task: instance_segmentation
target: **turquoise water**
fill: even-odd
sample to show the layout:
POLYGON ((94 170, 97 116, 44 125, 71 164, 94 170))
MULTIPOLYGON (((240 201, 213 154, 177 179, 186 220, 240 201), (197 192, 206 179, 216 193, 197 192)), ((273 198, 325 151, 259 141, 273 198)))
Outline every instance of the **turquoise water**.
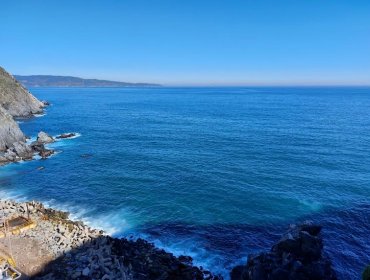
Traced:
POLYGON ((231 266, 244 261, 248 253, 268 248, 290 223, 310 218, 324 225, 327 248, 342 279, 357 279, 365 263, 370 263, 370 241, 368 237, 370 210, 370 88, 123 88, 35 88, 31 90, 38 98, 52 103, 43 117, 20 121, 22 129, 32 137, 42 129, 55 136, 63 132, 78 132, 81 136, 50 145, 60 152, 49 159, 10 165, 0 169, 1 196, 23 199, 37 199, 72 212, 73 216, 103 229, 116 236, 143 236, 176 254, 190 254, 195 258, 195 263, 226 275, 231 266))

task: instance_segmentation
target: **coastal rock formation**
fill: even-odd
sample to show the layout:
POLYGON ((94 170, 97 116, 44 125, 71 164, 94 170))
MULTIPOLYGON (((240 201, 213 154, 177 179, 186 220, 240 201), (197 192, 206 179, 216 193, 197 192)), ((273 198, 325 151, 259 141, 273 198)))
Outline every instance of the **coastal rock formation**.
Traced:
POLYGON ((46 144, 55 142, 54 138, 46 133, 42 131, 40 133, 39 131, 37 138, 37 142, 42 144, 46 144))
POLYGON ((107 279, 143 280, 150 279, 186 280, 221 279, 207 271, 192 265, 192 258, 183 256, 178 257, 157 248, 152 244, 142 239, 132 240, 113 238, 106 235, 101 231, 92 229, 81 222, 68 220, 68 213, 44 207, 41 203, 35 202, 17 203, 13 201, 0 201, 0 211, 4 219, 19 216, 29 217, 37 225, 33 228, 20 231, 16 235, 6 232, 7 239, 0 239, 0 252, 8 252, 10 243, 19 250, 13 250, 13 256, 18 268, 22 270, 26 276, 36 279, 107 279), (28 261, 36 255, 33 262, 28 261))
POLYGON ((298 226, 293 225, 280 241, 273 245, 271 251, 249 256, 246 266, 237 266, 231 271, 231 280, 263 280, 267 279, 276 280, 306 280, 310 279, 315 280, 333 280, 337 279, 336 275, 331 265, 331 261, 323 254, 323 242, 320 232, 322 227, 310 223, 306 223, 298 226))
POLYGON ((10 147, 13 143, 20 141, 25 141, 25 137, 18 125, 13 119, 13 118, 1 105, 0 107, 0 151, 4 151, 10 147))
POLYGON ((30 117, 34 114, 42 112, 44 107, 48 104, 46 101, 42 102, 38 100, 31 94, 11 75, 2 68, 0 66, 0 165, 23 160, 29 160, 33 158, 34 153, 38 153, 43 159, 53 154, 53 151, 45 148, 43 144, 54 142, 54 139, 45 133, 44 132, 40 132, 38 137, 39 143, 28 145, 26 142, 26 138, 20 129, 13 117, 30 117))
POLYGON ((0 66, 0 104, 11 116, 16 117, 29 117, 34 114, 41 113, 46 105, 37 99, 28 91, 11 75, 2 68, 0 66))
POLYGON ((76 133, 64 133, 62 134, 57 136, 56 138, 58 139, 62 139, 71 138, 76 136, 76 133))

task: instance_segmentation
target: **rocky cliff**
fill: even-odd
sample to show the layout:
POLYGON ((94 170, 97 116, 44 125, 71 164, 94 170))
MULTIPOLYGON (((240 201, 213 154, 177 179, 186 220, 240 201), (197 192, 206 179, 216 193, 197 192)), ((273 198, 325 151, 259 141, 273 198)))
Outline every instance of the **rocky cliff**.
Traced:
POLYGON ((34 153, 39 153, 43 158, 52 153, 44 147, 44 143, 40 142, 34 143, 30 145, 26 144, 26 138, 13 117, 30 117, 34 114, 42 112, 45 105, 30 93, 11 75, 2 68, 0 66, 0 165, 16 161, 25 160, 29 160, 33 158, 34 153))
POLYGON ((25 141, 25 137, 19 127, 17 123, 14 121, 12 116, 1 106, 0 107, 0 151, 4 151, 11 147, 13 143, 20 141, 25 141))
POLYGON ((0 66, 0 104, 11 116, 16 117, 28 117, 34 114, 42 112, 44 105, 42 102, 37 99, 27 90, 11 75, 2 68, 0 66))

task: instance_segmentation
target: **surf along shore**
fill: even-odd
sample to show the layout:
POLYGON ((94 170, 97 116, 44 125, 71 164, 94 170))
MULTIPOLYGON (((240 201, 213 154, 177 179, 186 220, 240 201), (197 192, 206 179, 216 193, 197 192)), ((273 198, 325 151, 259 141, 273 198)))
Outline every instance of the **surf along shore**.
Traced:
POLYGON ((90 228, 82 222, 68 219, 69 213, 44 207, 41 203, 33 201, 20 203, 10 200, 1 200, 0 205, 1 219, 8 220, 23 217, 27 219, 27 226, 32 222, 32 227, 21 227, 16 230, 10 227, 5 233, 3 227, 0 236, 0 258, 11 258, 15 261, 17 269, 21 271, 24 279, 30 278, 41 279, 221 279, 208 271, 192 266, 192 258, 184 256, 176 257, 141 239, 133 240, 113 238, 107 235, 103 231, 90 228))
MULTIPOLYGON (((45 207, 41 202, 18 202, 10 200, 0 200, 0 270, 4 260, 16 267, 22 274, 22 279, 140 279, 182 279, 186 280, 223 279, 200 267, 194 266, 190 256, 175 256, 142 239, 113 238, 102 231, 88 227, 82 222, 69 219, 69 213, 45 207)), ((248 263, 232 270, 230 278, 234 280, 293 279, 309 279, 310 275, 315 275, 315 279, 337 279, 329 261, 322 253, 323 245, 320 233, 321 226, 305 224, 292 227, 273 247, 270 252, 248 257, 248 263)), ((55 152, 46 148, 48 144, 56 140, 43 131, 39 133, 36 141, 29 143, 14 118, 19 117, 31 117, 42 113, 48 103, 39 101, 8 73, 0 67, 0 165, 26 160, 33 160, 36 154, 45 159, 55 152)), ((74 133, 64 134, 55 138, 74 138, 74 133)))

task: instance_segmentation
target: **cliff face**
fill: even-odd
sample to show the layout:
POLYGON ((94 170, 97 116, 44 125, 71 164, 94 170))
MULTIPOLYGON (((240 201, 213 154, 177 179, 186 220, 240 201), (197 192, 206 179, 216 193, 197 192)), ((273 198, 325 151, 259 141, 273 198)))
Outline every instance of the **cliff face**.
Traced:
POLYGON ((29 92, 11 75, 2 68, 0 66, 0 104, 11 116, 16 117, 28 117, 33 114, 42 112, 44 106, 42 102, 37 99, 29 92))
POLYGON ((24 159, 32 157, 32 150, 25 142, 25 137, 13 117, 29 117, 36 113, 42 112, 44 105, 41 101, 38 100, 23 87, 19 82, 15 80, 13 76, 0 67, 0 165, 5 163, 24 159))
POLYGON ((18 125, 13 119, 13 117, 9 114, 8 114, 6 110, 0 106, 0 151, 4 151, 10 147, 11 147, 13 143, 20 141, 25 141, 25 137, 20 129, 18 125))

